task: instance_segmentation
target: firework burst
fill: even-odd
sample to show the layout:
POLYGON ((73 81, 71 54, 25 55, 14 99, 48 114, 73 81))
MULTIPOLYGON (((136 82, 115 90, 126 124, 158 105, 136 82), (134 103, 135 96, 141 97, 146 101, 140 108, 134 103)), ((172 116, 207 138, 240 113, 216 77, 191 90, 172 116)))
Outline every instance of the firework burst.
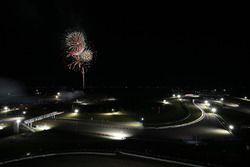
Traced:
POLYGON ((75 56, 79 55, 84 51, 86 46, 85 39, 83 33, 79 32, 74 32, 67 34, 65 41, 66 49, 67 47, 67 52, 68 56, 75 56))
POLYGON ((80 71, 82 72, 83 80, 83 89, 85 86, 85 82, 84 84, 85 78, 85 68, 89 67, 91 60, 92 62, 93 56, 93 52, 89 49, 87 49, 85 38, 82 32, 70 32, 72 33, 68 33, 65 39, 65 44, 67 55, 66 57, 70 59, 71 61, 68 65, 69 70, 80 71))
POLYGON ((90 50, 85 50, 81 56, 82 56, 84 62, 91 62, 93 58, 93 52, 90 50))

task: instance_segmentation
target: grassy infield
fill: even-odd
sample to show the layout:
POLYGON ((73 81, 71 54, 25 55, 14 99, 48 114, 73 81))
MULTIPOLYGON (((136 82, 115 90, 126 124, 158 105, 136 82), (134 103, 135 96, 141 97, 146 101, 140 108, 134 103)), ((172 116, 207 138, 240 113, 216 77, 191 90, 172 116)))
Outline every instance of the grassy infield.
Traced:
MULTIPOLYGON (((170 104, 165 105, 159 102, 155 104, 142 106, 142 104, 139 108, 131 107, 126 108, 122 107, 119 107, 112 111, 112 107, 106 108, 99 113, 97 105, 96 108, 97 112, 94 111, 90 112, 83 107, 78 114, 67 113, 59 117, 61 118, 72 118, 84 120, 89 120, 113 122, 118 122, 122 123, 127 122, 133 122, 137 121, 141 122, 145 126, 162 126, 180 124, 184 123, 189 122, 198 118, 202 114, 199 110, 189 102, 181 102, 177 100, 173 99, 169 99, 170 104)), ((95 109, 95 106, 91 107, 95 109)))

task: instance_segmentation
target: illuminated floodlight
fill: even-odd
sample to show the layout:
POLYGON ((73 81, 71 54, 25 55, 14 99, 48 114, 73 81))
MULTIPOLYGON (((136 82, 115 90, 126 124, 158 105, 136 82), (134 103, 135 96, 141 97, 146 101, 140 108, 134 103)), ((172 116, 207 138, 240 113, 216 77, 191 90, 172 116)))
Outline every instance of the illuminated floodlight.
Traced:
POLYGON ((144 119, 145 118, 141 117, 141 121, 144 121, 144 119))
POLYGON ((239 107, 239 104, 229 103, 225 104, 230 107, 239 107))
POLYGON ((21 112, 25 115, 26 113, 26 111, 21 112))
POLYGON ((124 140, 131 135, 128 134, 123 132, 109 132, 108 135, 109 135, 111 139, 116 140, 124 140))
POLYGON ((22 121, 19 119, 17 119, 16 122, 18 124, 22 121))
POLYGON ((60 97, 57 95, 54 97, 57 99, 60 97))
POLYGON ((8 106, 4 106, 4 110, 8 110, 10 108, 8 106))
POLYGON ((173 93, 172 97, 176 97, 175 93, 174 95, 173 93))
POLYGON ((247 99, 247 96, 245 96, 244 99, 247 99))
POLYGON ((38 131, 43 131, 51 129, 51 126, 47 125, 37 125, 35 129, 38 131))
POLYGON ((230 130, 233 130, 234 128, 234 126, 232 125, 230 125, 228 126, 230 130))
POLYGON ((113 108, 110 110, 113 112, 116 110, 113 108))
POLYGON ((0 130, 2 130, 6 127, 8 127, 4 124, 0 124, 0 130))
POLYGON ((163 104, 168 104, 170 103, 166 100, 163 100, 163 104))
POLYGON ((186 94, 183 96, 188 97, 190 97, 197 98, 201 96, 197 94, 186 94))
POLYGON ((59 92, 57 92, 57 95, 60 96, 62 94, 59 92))
POLYGON ((115 98, 108 98, 105 100, 110 101, 115 101, 117 99, 115 98))
POLYGON ((75 109, 74 112, 75 113, 79 113, 79 109, 75 109))
POLYGON ((177 98, 181 98, 181 95, 179 94, 178 93, 177 98))
POLYGON ((211 110, 213 113, 217 112, 217 109, 216 108, 212 108, 211 110))
POLYGON ((101 113, 97 114, 99 115, 108 116, 120 115, 124 115, 125 114, 119 111, 117 111, 115 112, 101 113))
POLYGON ((224 98, 220 98, 220 101, 224 101, 224 98))
POLYGON ((204 103, 205 105, 209 107, 211 104, 207 101, 209 100, 205 100, 204 103))

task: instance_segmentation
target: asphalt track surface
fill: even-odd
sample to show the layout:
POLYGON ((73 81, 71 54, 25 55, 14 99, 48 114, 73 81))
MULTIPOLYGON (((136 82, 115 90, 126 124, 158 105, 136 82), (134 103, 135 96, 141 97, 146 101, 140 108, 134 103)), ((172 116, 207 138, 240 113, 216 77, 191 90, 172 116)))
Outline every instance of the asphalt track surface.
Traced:
POLYGON ((39 155, 31 157, 21 158, 3 162, 0 163, 0 165, 5 166, 11 167, 20 166, 20 167, 25 166, 25 167, 34 165, 38 167, 46 166, 50 167, 51 166, 69 167, 67 166, 81 167, 79 166, 92 167, 100 166, 107 167, 114 167, 118 166, 125 167, 129 166, 158 167, 196 167, 201 167, 203 166, 193 164, 170 160, 155 158, 134 154, 126 153, 122 152, 118 154, 114 153, 87 152, 70 152, 68 153, 56 153, 39 155))

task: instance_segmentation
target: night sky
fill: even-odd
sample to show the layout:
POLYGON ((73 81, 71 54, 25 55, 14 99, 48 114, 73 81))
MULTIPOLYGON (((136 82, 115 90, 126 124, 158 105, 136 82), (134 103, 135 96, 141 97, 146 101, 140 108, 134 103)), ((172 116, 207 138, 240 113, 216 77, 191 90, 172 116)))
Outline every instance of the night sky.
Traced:
POLYGON ((250 14, 239 8, 228 8, 224 6, 210 5, 218 8, 213 8, 205 4, 198 6, 181 4, 160 4, 153 1, 149 3, 109 2, 101 2, 67 1, 59 0, 43 1, 23 0, 21 1, 9 1, 1 6, 1 21, 0 44, 1 48, 0 77, 14 79, 24 83, 55 84, 73 86, 81 86, 81 74, 67 70, 63 57, 64 56, 62 43, 66 30, 79 29, 85 32, 90 48, 95 52, 96 60, 87 74, 87 86, 99 86, 108 85, 112 86, 165 85, 224 85, 246 85, 250 84, 249 69, 250 30, 248 24, 250 14))

